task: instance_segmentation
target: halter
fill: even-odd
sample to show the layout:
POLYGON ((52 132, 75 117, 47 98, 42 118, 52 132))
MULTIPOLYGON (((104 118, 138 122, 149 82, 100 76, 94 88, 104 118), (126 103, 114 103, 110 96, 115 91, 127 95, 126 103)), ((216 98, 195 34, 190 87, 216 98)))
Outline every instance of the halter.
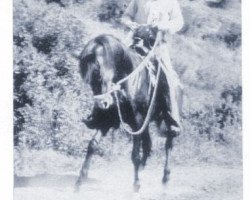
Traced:
POLYGON ((111 90, 103 94, 98 95, 94 95, 95 100, 96 99, 101 99, 110 94, 114 93, 118 110, 118 113, 121 124, 123 129, 127 132, 132 135, 138 135, 145 131, 149 123, 153 110, 154 104, 156 97, 157 89, 159 84, 160 74, 162 66, 162 62, 159 62, 158 67, 156 78, 155 86, 150 104, 147 113, 146 117, 140 129, 136 131, 132 131, 128 124, 124 122, 122 115, 118 97, 117 93, 120 89, 121 84, 127 81, 136 75, 141 71, 147 66, 147 64, 154 55, 155 48, 160 44, 161 38, 161 33, 159 34, 158 32, 155 42, 154 46, 148 54, 136 69, 132 71, 129 75, 115 83, 113 85, 111 90))

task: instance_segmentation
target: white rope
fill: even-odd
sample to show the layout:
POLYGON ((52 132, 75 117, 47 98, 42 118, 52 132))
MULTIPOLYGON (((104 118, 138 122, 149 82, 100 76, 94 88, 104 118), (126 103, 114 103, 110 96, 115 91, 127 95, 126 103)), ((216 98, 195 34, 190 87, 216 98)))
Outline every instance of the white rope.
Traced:
POLYGON ((98 95, 94 95, 94 98, 97 99, 101 99, 108 95, 113 93, 114 92, 118 90, 120 90, 120 85, 125 82, 127 81, 136 75, 147 66, 148 62, 150 62, 150 59, 155 55, 154 53, 156 46, 158 46, 160 42, 162 39, 162 34, 163 33, 159 32, 156 37, 155 43, 151 50, 148 54, 136 69, 133 70, 129 75, 124 78, 120 80, 116 83, 114 83, 112 89, 109 91, 103 94, 98 95))
POLYGON ((128 133, 132 135, 138 135, 145 131, 150 121, 152 113, 153 113, 154 104, 156 97, 158 87, 159 83, 161 68, 161 64, 159 64, 157 73, 156 82, 152 97, 147 113, 146 117, 143 124, 140 129, 136 131, 132 131, 128 128, 128 124, 124 122, 123 117, 122 119, 121 107, 120 109, 119 99, 116 90, 114 93, 116 99, 116 103, 117 105, 119 118, 123 129, 128 133))

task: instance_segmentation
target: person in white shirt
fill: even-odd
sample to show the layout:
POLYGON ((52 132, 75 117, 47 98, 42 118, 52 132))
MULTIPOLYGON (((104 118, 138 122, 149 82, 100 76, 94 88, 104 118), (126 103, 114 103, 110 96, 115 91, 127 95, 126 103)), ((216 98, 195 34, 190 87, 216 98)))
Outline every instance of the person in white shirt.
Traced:
POLYGON ((150 25, 157 26, 161 33, 162 40, 155 53, 155 54, 162 62, 165 67, 163 69, 169 84, 169 89, 171 105, 171 112, 170 114, 176 123, 169 128, 174 132, 178 134, 181 130, 180 118, 180 114, 182 102, 182 86, 179 79, 177 74, 173 68, 171 64, 168 48, 168 40, 170 35, 173 35, 182 28, 184 23, 183 18, 179 4, 177 0, 131 0, 122 18, 122 23, 126 24, 132 31, 136 30, 139 26, 144 25, 150 25))

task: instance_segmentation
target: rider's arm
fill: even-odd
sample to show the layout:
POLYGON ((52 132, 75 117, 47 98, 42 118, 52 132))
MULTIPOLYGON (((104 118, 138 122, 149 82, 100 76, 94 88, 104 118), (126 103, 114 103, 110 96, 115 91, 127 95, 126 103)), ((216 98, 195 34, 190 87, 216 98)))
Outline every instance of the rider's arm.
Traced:
POLYGON ((126 9, 125 14, 124 12, 123 18, 127 18, 128 20, 133 21, 134 18, 136 13, 137 13, 138 5, 137 0, 132 0, 126 9))
POLYGON ((183 27, 184 23, 183 18, 178 0, 172 0, 172 6, 173 6, 170 13, 169 14, 170 19, 168 20, 162 20, 158 25, 159 29, 166 30, 172 34, 176 33, 178 31, 183 27))
POLYGON ((122 18, 121 17, 121 22, 130 28, 133 29, 137 28, 139 26, 135 21, 134 23, 134 18, 137 12, 138 8, 138 4, 137 0, 132 0, 128 6, 122 18))

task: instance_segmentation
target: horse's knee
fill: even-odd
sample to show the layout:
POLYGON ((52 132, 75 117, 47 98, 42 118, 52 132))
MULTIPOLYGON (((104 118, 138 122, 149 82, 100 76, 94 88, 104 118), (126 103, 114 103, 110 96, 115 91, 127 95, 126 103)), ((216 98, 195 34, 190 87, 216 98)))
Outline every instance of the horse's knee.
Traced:
POLYGON ((134 136, 133 139, 133 147, 131 157, 131 159, 134 164, 135 166, 136 164, 136 166, 140 164, 140 150, 141 140, 140 136, 134 136))
POLYGON ((151 139, 150 138, 148 133, 147 133, 148 135, 144 135, 146 136, 142 139, 142 142, 143 156, 141 162, 141 167, 142 165, 143 169, 146 164, 146 162, 149 156, 150 156, 152 145, 151 139))
POLYGON ((87 157, 93 155, 93 154, 101 156, 103 156, 104 153, 102 148, 100 148, 99 143, 96 139, 92 139, 89 143, 88 145, 87 152, 87 157))
POLYGON ((143 152, 148 155, 150 154, 152 146, 152 142, 150 137, 148 133, 147 132, 147 136, 146 134, 142 140, 142 144, 143 152))
POLYGON ((140 164, 140 155, 138 150, 138 152, 134 150, 133 150, 131 155, 131 159, 134 165, 136 166, 140 164))
POLYGON ((165 146, 167 152, 168 150, 173 148, 173 141, 174 137, 172 135, 168 135, 167 140, 165 146))
POLYGON ((133 150, 131 155, 131 159, 134 165, 135 166, 139 166, 141 161, 139 151, 135 150, 133 150))
POLYGON ((88 145, 87 152, 87 156, 89 154, 93 154, 98 148, 98 142, 94 139, 90 140, 90 141, 88 145))

